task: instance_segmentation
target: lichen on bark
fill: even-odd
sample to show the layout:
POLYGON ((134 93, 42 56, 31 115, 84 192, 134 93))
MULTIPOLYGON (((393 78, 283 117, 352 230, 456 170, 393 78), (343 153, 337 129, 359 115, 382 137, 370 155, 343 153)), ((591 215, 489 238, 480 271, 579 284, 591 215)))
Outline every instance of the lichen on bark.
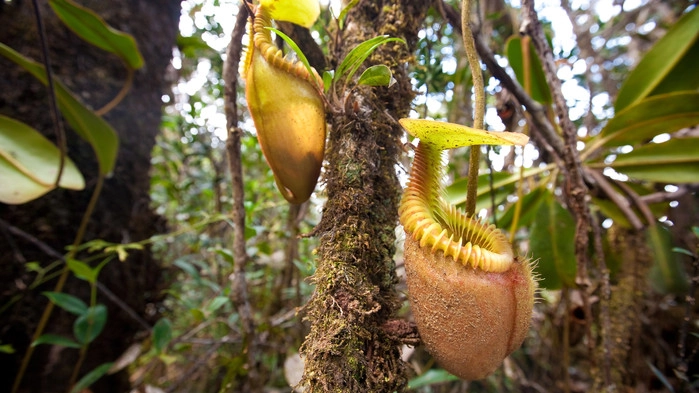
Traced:
POLYGON ((323 217, 315 232, 320 238, 316 272, 313 279, 317 289, 306 308, 306 318, 311 322, 311 330, 302 348, 306 363, 304 381, 310 391, 388 392, 403 391, 407 381, 405 364, 400 359, 400 340, 384 328, 401 305, 394 286, 397 280, 393 258, 395 251, 395 231, 400 190, 396 169, 400 152, 400 138, 403 131, 395 120, 408 114, 413 94, 407 69, 429 2, 415 0, 395 1, 364 0, 358 3, 348 15, 346 30, 337 32, 336 46, 331 49, 331 64, 338 64, 347 52, 362 41, 384 34, 405 39, 408 44, 391 43, 380 47, 364 65, 385 64, 391 68, 397 83, 390 87, 362 87, 339 93, 342 102, 334 103, 339 110, 331 115, 324 181, 328 199, 323 211, 323 217))

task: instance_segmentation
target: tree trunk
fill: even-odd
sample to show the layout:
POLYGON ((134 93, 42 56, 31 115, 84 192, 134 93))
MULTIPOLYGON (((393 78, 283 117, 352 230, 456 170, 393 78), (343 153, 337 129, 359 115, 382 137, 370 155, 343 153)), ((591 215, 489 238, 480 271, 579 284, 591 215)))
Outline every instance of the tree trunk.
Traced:
POLYGON ((413 94, 406 64, 411 61, 417 38, 417 34, 430 3, 416 0, 388 1, 363 0, 359 2, 348 15, 346 30, 338 32, 337 46, 331 49, 333 64, 337 65, 350 49, 365 40, 384 34, 405 39, 408 45, 393 42, 383 45, 370 57, 366 65, 385 64, 391 68, 397 83, 390 87, 362 87, 340 92, 338 101, 330 104, 335 106, 326 154, 327 162, 325 180, 328 198, 317 233, 320 237, 318 268, 314 277, 316 291, 308 306, 308 318, 313 326, 302 348, 306 360, 305 379, 312 391, 381 392, 402 391, 407 381, 404 364, 400 358, 400 323, 392 320, 401 304, 395 288, 397 281, 393 259, 395 248, 395 233, 400 186, 395 172, 401 150, 400 138, 403 132, 396 119, 408 116, 413 94))
MULTIPOLYGON (((149 189, 150 154, 160 125, 162 96, 169 82, 166 73, 178 27, 180 0, 118 1, 83 0, 78 2, 95 11, 114 27, 134 36, 145 59, 145 66, 136 72, 133 86, 126 98, 104 117, 118 133, 120 142, 119 154, 113 174, 106 182, 95 211, 88 226, 85 240, 98 239, 120 243, 138 241, 149 237, 158 231, 160 221, 150 208, 149 189)), ((25 262, 36 261, 44 268, 56 260, 39 247, 48 246, 62 255, 72 242, 95 184, 97 167, 92 148, 71 131, 67 131, 68 153, 85 176, 87 185, 84 191, 57 190, 27 204, 14 206, 0 204, 0 291, 0 342, 12 345, 15 351, 12 355, 0 354, 0 390, 8 392, 47 301, 42 291, 54 290, 55 278, 35 288, 30 287, 36 275, 26 269, 25 262), (19 235, 20 231, 35 237, 35 242, 19 235)), ((106 329, 90 347, 81 371, 81 376, 103 363, 115 360, 133 342, 135 333, 146 330, 145 320, 152 325, 159 296, 160 268, 147 249, 131 253, 125 262, 111 261, 102 272, 98 280, 141 318, 140 323, 109 299, 99 295, 98 300, 109 308, 106 329)), ((45 21, 52 67, 56 76, 83 101, 94 108, 100 108, 114 97, 123 85, 127 71, 118 59, 84 42, 59 22, 44 0, 40 10, 45 21)), ((0 113, 28 123, 55 141, 48 105, 47 88, 13 63, 0 58, 0 113)), ((78 355, 78 350, 42 345, 36 349, 19 391, 25 392, 65 392, 78 355)), ((0 41, 31 58, 42 62, 39 40, 31 1, 0 2, 0 41)), ((74 316, 56 308, 45 332, 71 336, 74 316)), ((101 392, 124 392, 129 390, 128 374, 121 372, 101 379, 93 390, 101 392)), ((83 281, 70 278, 64 291, 88 299, 89 285, 83 281)))

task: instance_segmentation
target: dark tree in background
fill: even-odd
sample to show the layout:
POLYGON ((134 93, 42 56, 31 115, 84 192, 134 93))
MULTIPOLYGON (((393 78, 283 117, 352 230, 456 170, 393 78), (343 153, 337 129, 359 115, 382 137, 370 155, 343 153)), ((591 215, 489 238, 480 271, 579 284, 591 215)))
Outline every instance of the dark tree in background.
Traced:
MULTIPOLYGON (((165 78, 176 36, 180 10, 180 0, 118 1, 82 0, 80 4, 95 11, 114 27, 134 36, 145 59, 145 66, 136 72, 133 87, 124 100, 104 117, 118 133, 120 144, 119 154, 113 174, 106 182, 95 211, 88 226, 85 240, 100 239, 116 243, 136 241, 150 237, 158 230, 158 217, 151 211, 149 193, 150 155, 161 120, 161 97, 170 82, 165 78)), ((14 354, 0 354, 0 392, 9 390, 48 299, 40 291, 53 289, 55 279, 31 291, 29 287, 33 278, 25 268, 25 262, 36 261, 44 267, 57 259, 47 253, 49 247, 63 255, 66 246, 71 244, 95 184, 97 165, 91 147, 69 129, 67 133, 69 154, 86 177, 86 189, 78 192, 58 190, 27 204, 15 206, 0 205, 0 341, 15 348, 14 354), (31 242, 21 232, 34 236, 31 242)), ((145 331, 156 315, 145 311, 158 300, 160 269, 148 250, 131 253, 127 261, 111 261, 100 275, 99 282, 140 316, 141 322, 100 294, 97 302, 107 305, 109 310, 106 329, 90 347, 80 376, 103 363, 116 360, 134 339, 135 333, 145 331)), ((45 1, 41 1, 41 12, 45 20, 52 66, 56 76, 87 104, 96 109, 110 101, 122 87, 127 73, 119 59, 84 42, 60 23, 45 1)), ((45 87, 21 68, 4 59, 0 59, 0 113, 23 121, 55 140, 45 87)), ((43 345, 36 348, 20 391, 33 392, 65 391, 78 355, 78 350, 43 345)), ((41 61, 40 45, 31 1, 0 2, 0 41, 30 58, 41 61)), ((56 308, 45 332, 72 336, 73 316, 56 308)), ((102 379, 93 389, 100 392, 128 392, 128 375, 122 372, 102 379)), ((70 279, 64 291, 87 299, 90 287, 83 281, 70 279)))

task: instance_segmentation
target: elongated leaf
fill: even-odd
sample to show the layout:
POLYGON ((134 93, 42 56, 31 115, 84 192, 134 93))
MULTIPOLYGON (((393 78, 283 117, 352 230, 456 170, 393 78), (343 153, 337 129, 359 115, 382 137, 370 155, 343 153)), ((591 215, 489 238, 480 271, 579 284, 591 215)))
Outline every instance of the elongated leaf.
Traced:
POLYGON ((109 362, 101 365, 97 367, 81 378, 73 387, 69 393, 78 393, 82 392, 107 373, 111 367, 113 363, 109 362))
POLYGON ((652 251, 654 256, 654 264, 650 271, 650 280, 654 289, 663 294, 671 293, 676 294, 681 294, 686 293, 689 285, 689 280, 676 253, 672 252, 672 238, 670 233, 666 228, 661 225, 655 225, 648 228, 646 234, 648 244, 652 251))
POLYGON ((522 37, 515 35, 507 40, 506 47, 508 61, 514 72, 519 82, 531 96, 535 100, 541 103, 548 104, 552 102, 552 98, 549 86, 548 86, 541 62, 529 37, 522 37), (524 49, 526 45, 528 53, 524 49))
POLYGON ((608 122, 601 132, 599 136, 605 139, 605 146, 631 145, 647 141, 659 134, 672 132, 699 124, 699 92, 676 92, 649 97, 617 113, 615 117, 608 122))
MULTIPOLYGON (((101 174, 108 175, 113 169, 117 156, 119 141, 116 133, 109 124, 82 103, 57 79, 54 84, 59 108, 66 120, 81 138, 87 141, 93 149, 97 157, 101 174)), ((45 85, 48 83, 43 65, 27 58, 0 42, 0 55, 4 56, 24 68, 45 85)))
POLYGON ((666 142, 659 144, 651 143, 635 149, 630 153, 619 155, 610 166, 618 171, 636 179, 668 183, 690 183, 699 182, 699 138, 674 138, 666 142))
POLYGON ((562 206, 556 200, 552 193, 547 190, 547 194, 538 210, 531 228, 531 234, 530 245, 533 258, 538 261, 535 271, 541 277, 540 286, 547 289, 559 289, 563 286, 574 286, 577 269, 574 246, 575 238, 575 221, 571 214, 562 206))
POLYGON ((153 341, 155 349, 159 353, 163 352, 172 339, 172 326, 170 321, 166 318, 162 318, 154 325, 152 333, 153 341))
MULTIPOLYGON (((532 168, 526 169, 522 177, 519 173, 510 174, 505 172, 494 173, 492 189, 506 189, 511 193, 514 189, 514 184, 522 179, 531 177, 547 171, 549 169, 545 168, 532 168)), ((466 189, 469 178, 462 178, 457 180, 451 185, 446 188, 446 194, 445 198, 449 203, 457 205, 465 203, 466 197, 466 189)), ((481 174, 478 179, 477 203, 484 198, 490 199, 487 194, 491 191, 489 174, 481 174)))
MULTIPOLYGON (((615 105, 615 111, 619 112, 649 96, 667 78, 672 78, 678 81, 688 77, 695 81, 697 77, 674 73, 675 69, 685 56, 696 56, 696 53, 689 53, 696 50, 695 42, 699 39, 699 9, 695 8, 683 16, 651 49, 642 59, 621 87, 615 105)), ((684 90, 693 90, 698 87, 685 83, 684 90)), ((664 82, 671 85, 676 83, 670 82, 664 82)))
POLYGON ((351 50, 343 60, 337 69, 334 76, 334 80, 337 81, 347 74, 346 76, 347 80, 351 80, 352 77, 357 70, 370 54, 374 52, 379 46, 391 42, 400 42, 405 44, 405 41, 399 38, 384 36, 375 37, 361 43, 351 50))
MULTIPOLYGON (((477 203, 489 207, 491 199, 490 193, 495 192, 496 203, 502 200, 504 196, 510 195, 514 190, 514 183, 503 184, 503 181, 509 178, 511 174, 504 172, 498 172, 493 174, 493 186, 492 191, 490 185, 490 174, 486 173, 478 176, 478 184, 477 203)), ((454 205, 460 205, 465 203, 468 183, 468 178, 464 177, 456 180, 450 185, 445 188, 445 200, 454 205)))
POLYGON ((69 268, 73 273, 77 277, 88 282, 92 283, 96 282, 97 274, 94 269, 87 264, 81 261, 73 259, 68 259, 67 264, 69 268))
POLYGON ((34 346, 44 344, 61 346, 69 348, 81 348, 81 345, 69 338, 62 336, 54 334, 44 334, 37 338, 31 345, 34 346))
POLYGON ((127 65, 133 69, 138 69, 143 66, 144 61, 138 49, 135 39, 130 35, 110 27, 104 19, 93 11, 73 2, 72 0, 49 0, 49 4, 64 24, 85 41, 104 50, 114 54, 121 58, 127 65))
POLYGON ((341 11, 339 16, 338 17, 338 25, 341 31, 344 29, 344 24, 346 17, 347 13, 358 4, 359 0, 351 0, 341 11))
POLYGON ((67 311, 76 315, 84 315, 88 310, 88 306, 80 299, 72 295, 64 293, 56 292, 43 292, 43 294, 49 298, 55 305, 67 311))
POLYGON ((363 72, 358 81, 358 84, 362 85, 375 86, 390 86, 392 79, 392 73, 388 67, 384 65, 375 65, 368 68, 363 72))
MULTIPOLYGON (((60 152, 58 148, 36 130, 26 124, 8 117, 0 115, 0 168, 0 202, 15 204, 16 203, 23 203, 36 198, 53 189, 55 180, 59 170, 60 160, 60 152)), ((66 157, 64 168, 59 185, 64 188, 78 190, 83 189, 85 185, 83 177, 73 162, 66 157)))
POLYGON ((88 308, 87 312, 76 319, 73 326, 73 333, 78 342, 84 345, 92 342, 102 331, 106 323, 107 317, 107 309, 105 305, 101 304, 96 304, 98 305, 88 308))
POLYGON ((421 387, 452 381, 458 380, 459 378, 442 369, 430 369, 421 375, 414 378, 409 381, 408 389, 417 389, 421 387))
POLYGON ((312 27, 319 16, 320 12, 320 5, 318 0, 260 0, 260 6, 269 12, 272 19, 283 21, 291 22, 308 28, 312 27))
MULTIPOLYGON (((548 194, 548 190, 544 187, 537 187, 530 192, 523 196, 521 203, 520 214, 516 230, 520 228, 529 226, 531 222, 535 219, 537 211, 548 194)), ((498 227, 509 230, 513 221, 516 208, 516 204, 512 203, 507 209, 502 217, 498 219, 498 227)))
POLYGON ((429 143, 441 149, 450 149, 458 147, 477 145, 526 145, 529 139, 526 135, 520 133, 508 132, 494 132, 477 129, 457 124, 430 120, 404 118, 399 120, 400 124, 412 135, 418 138, 423 142, 429 143))

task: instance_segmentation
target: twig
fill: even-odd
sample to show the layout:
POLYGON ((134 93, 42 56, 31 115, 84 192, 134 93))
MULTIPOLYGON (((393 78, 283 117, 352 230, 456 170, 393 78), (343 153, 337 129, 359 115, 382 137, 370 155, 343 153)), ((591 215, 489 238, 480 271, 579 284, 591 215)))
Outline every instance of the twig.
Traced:
POLYGON ((67 148, 65 133, 60 117, 54 88, 53 73, 51 66, 47 39, 45 29, 37 0, 32 0, 37 28, 39 34, 43 60, 46 73, 50 110, 52 121, 56 135, 58 147, 60 152, 59 168, 54 185, 58 187, 63 173, 67 148))
POLYGON ((101 108, 95 111, 98 116, 102 116, 110 111, 116 107, 123 100, 130 90, 132 86, 134 78, 134 69, 127 65, 125 65, 127 68, 127 76, 124 84, 116 96, 101 108))
POLYGON ((245 267, 249 258, 246 251, 245 236, 245 226, 244 185, 242 169, 241 148, 241 139, 243 132, 238 126, 237 88, 238 84, 238 67, 242 52, 242 38, 245 32, 245 28, 248 12, 244 3, 239 7, 234 30, 231 36, 231 41, 227 49, 223 72, 225 86, 224 103, 224 108, 227 121, 228 137, 226 145, 231 179, 233 202, 232 214, 233 230, 234 275, 233 284, 233 300, 241 319, 244 346, 247 354, 247 368, 248 372, 244 387, 246 391, 256 391, 256 382, 259 378, 255 361, 255 326, 248 296, 247 282, 245 275, 245 267))
POLYGON ((641 230, 644 226, 636 214, 630 207, 627 200, 621 197, 612 186, 605 176, 594 170, 591 169, 586 171, 587 175, 594 179, 595 183, 614 204, 618 207, 635 230, 641 230))
POLYGON ((228 342, 225 337, 218 341, 208 349, 206 353, 197 360, 191 367, 181 374, 181 376, 164 392, 170 393, 175 391, 179 388, 182 383, 192 377, 193 374, 207 362, 210 358, 224 343, 228 342))
POLYGON ((578 270, 576 283, 583 293, 582 299, 585 310, 586 333, 590 355, 594 354, 594 342, 591 331, 592 319, 588 290, 589 285, 588 270, 588 249, 590 226, 590 212, 587 203, 588 190, 583 180, 583 172, 577 145, 577 135, 576 128, 569 116, 566 102, 562 92, 562 84, 557 75, 553 54, 546 38, 534 6, 534 0, 523 0, 522 4, 523 14, 522 30, 530 36, 544 69, 546 78, 550 88, 555 105, 554 109, 563 134, 564 149, 562 158, 566 175, 565 189, 567 206, 576 219, 575 252, 578 270))
POLYGON ((679 187, 677 191, 671 192, 661 192, 640 196, 640 200, 647 204, 650 204, 666 202, 676 200, 680 198, 685 195, 689 190, 685 187, 679 187))
POLYGON ((610 273, 606 263, 602 242, 601 228, 595 215, 591 215, 591 218, 595 256, 597 263, 597 267, 601 275, 601 286, 602 300, 600 303, 600 315, 602 330, 602 344, 603 352, 602 369, 604 381, 606 386, 612 386, 611 370, 612 368, 612 350, 613 344, 610 337, 611 325, 611 321, 609 311, 609 307, 611 296, 610 273))
MULTIPOLYGON (((11 225, 0 218, 0 227, 12 234, 25 240, 35 245, 40 250, 50 257, 63 261, 65 264, 65 257, 49 245, 28 233, 16 227, 11 225)), ((105 296, 148 331, 152 331, 152 327, 132 308, 124 302, 102 283, 98 281, 97 283, 97 289, 105 296)))

